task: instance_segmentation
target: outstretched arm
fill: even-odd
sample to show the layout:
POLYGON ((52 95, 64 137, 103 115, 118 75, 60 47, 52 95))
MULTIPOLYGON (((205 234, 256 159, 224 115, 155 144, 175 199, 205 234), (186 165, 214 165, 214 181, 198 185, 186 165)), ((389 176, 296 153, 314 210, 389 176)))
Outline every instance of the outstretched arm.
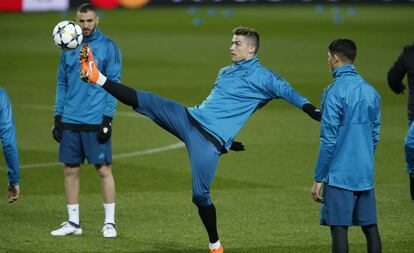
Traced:
POLYGON ((274 73, 272 74, 269 82, 270 86, 269 89, 274 98, 281 98, 285 100, 295 106, 302 109, 306 113, 313 119, 317 121, 321 121, 321 114, 320 110, 312 104, 304 97, 299 93, 286 81, 280 76, 274 73))

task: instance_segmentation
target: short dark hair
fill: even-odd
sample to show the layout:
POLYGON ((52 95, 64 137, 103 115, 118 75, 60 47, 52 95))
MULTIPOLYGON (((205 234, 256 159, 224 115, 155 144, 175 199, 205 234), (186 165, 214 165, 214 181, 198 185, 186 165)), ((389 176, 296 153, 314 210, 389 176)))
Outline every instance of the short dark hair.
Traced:
POLYGON ((233 30, 233 34, 236 35, 240 35, 246 37, 255 47, 255 52, 256 54, 258 50, 260 45, 260 38, 259 34, 254 28, 242 27, 238 27, 234 29, 233 30))
POLYGON ((87 13, 85 12, 91 11, 96 12, 96 10, 95 6, 89 3, 84 3, 80 5, 77 9, 78 12, 87 13))
POLYGON ((333 41, 332 41, 328 48, 329 48, 329 52, 332 54, 335 54, 344 60, 344 58, 352 62, 355 60, 357 52, 357 48, 355 42, 349 39, 337 39, 333 41))

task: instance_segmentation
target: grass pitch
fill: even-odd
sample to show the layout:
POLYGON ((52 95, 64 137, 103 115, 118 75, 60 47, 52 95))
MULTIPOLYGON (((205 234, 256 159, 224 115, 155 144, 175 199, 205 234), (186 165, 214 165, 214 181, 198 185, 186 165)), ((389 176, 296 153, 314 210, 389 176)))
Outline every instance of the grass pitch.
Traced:
MULTIPOLYGON (((102 12, 101 30, 119 44, 123 54, 123 82, 135 88, 152 91, 190 106, 199 103, 208 95, 219 69, 230 64, 229 50, 233 27, 240 25, 255 27, 261 34, 262 40, 259 56, 262 64, 279 73, 315 104, 319 104, 321 91, 332 81, 327 65, 327 47, 332 40, 341 37, 353 38, 358 44, 357 69, 382 95, 382 132, 376 156, 376 186, 379 223, 384 252, 412 252, 414 245, 414 203, 409 200, 407 175, 404 170, 403 141, 407 128, 406 107, 407 95, 397 96, 387 88, 386 73, 405 45, 413 41, 414 8, 410 6, 269 6, 257 6, 189 9, 185 8, 147 8, 135 11, 119 10, 102 12)), ((141 152, 179 143, 177 139, 123 105, 119 105, 113 131, 114 174, 117 186, 116 208, 118 239, 106 240, 101 237, 103 212, 99 181, 93 167, 86 165, 82 167, 80 207, 84 234, 79 237, 52 238, 49 232, 67 218, 64 193, 62 166, 57 163, 57 145, 51 138, 59 50, 52 44, 51 33, 55 24, 64 19, 73 19, 73 12, 68 16, 58 13, 0 14, 0 84, 9 92, 14 109, 21 166, 21 199, 13 205, 6 204, 6 175, 2 156, 0 174, 0 225, 0 252, 120 252, 197 253, 207 252, 207 236, 191 201, 191 177, 186 150, 182 148, 146 155, 141 152)), ((273 101, 254 115, 236 138, 246 145, 248 151, 223 155, 211 193, 218 211, 218 224, 221 240, 228 253, 330 252, 330 229, 318 225, 320 206, 312 201, 309 193, 318 149, 319 125, 302 112, 282 101, 273 101)), ((360 228, 350 228, 350 252, 365 252, 365 240, 360 228)))

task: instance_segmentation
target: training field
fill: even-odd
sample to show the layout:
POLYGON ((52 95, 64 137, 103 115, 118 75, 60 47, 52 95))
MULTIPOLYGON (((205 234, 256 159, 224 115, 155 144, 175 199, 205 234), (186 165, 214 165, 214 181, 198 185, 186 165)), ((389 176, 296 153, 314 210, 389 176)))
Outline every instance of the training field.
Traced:
MULTIPOLYGON (((383 243, 383 252, 414 252, 414 203, 409 199, 408 178, 404 170, 403 141, 407 128, 406 105, 407 95, 395 95, 388 87, 386 80, 387 71, 405 45, 413 42, 414 7, 408 6, 277 6, 263 6, 208 8, 148 8, 136 11, 119 10, 102 12, 101 30, 119 44, 123 54, 123 82, 135 88, 151 91, 189 106, 199 103, 208 95, 219 69, 230 64, 229 50, 233 27, 240 25, 255 27, 262 35, 260 54, 261 63, 285 77, 296 89, 318 105, 322 89, 330 83, 331 76, 327 66, 327 47, 334 38, 347 37, 354 39, 359 47, 356 68, 382 95, 382 123, 381 138, 376 155, 376 186, 379 226, 383 243)), ((119 105, 113 125, 113 169, 117 190, 116 210, 118 237, 112 240, 103 239, 100 232, 103 221, 103 210, 98 176, 91 165, 82 166, 80 208, 84 234, 80 237, 52 238, 49 232, 67 218, 64 192, 62 167, 57 161, 57 143, 51 138, 59 49, 53 45, 51 38, 52 29, 60 20, 73 19, 74 11, 65 16, 61 13, 0 14, 0 83, 9 93, 14 109, 21 166, 21 199, 13 205, 6 204, 6 174, 3 155, 0 159, 0 252, 109 252, 206 253, 208 239, 191 199, 191 175, 186 151, 176 138, 125 106, 119 105)), ((319 205, 312 201, 310 193, 319 144, 319 125, 304 113, 283 101, 273 101, 254 115, 236 138, 246 145, 248 151, 223 155, 213 184, 212 195, 218 211, 218 226, 221 240, 227 253, 330 252, 330 233, 328 228, 319 225, 319 205)), ((365 252, 365 240, 359 228, 354 227, 349 230, 350 252, 365 252)))

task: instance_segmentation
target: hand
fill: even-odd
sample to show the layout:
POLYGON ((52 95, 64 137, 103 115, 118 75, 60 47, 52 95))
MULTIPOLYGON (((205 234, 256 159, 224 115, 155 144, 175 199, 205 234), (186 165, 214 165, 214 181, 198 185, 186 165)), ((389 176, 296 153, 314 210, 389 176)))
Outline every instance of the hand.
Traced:
POLYGON ((396 87, 393 88, 393 91, 397 94, 404 94, 404 92, 406 88, 406 86, 402 83, 400 83, 400 85, 396 87))
POLYGON ((302 108, 304 112, 308 114, 311 118, 317 121, 321 121, 321 112, 319 108, 317 108, 313 105, 309 103, 305 104, 304 104, 302 108))
POLYGON ((232 146, 231 144, 230 150, 237 151, 235 152, 244 151, 245 149, 244 145, 240 142, 236 141, 233 141, 232 146))
POLYGON ((54 125, 52 129, 52 137, 59 143, 60 143, 63 131, 62 126, 61 120, 62 116, 61 115, 57 115, 55 116, 54 125))
POLYGON ((313 186, 311 190, 312 197, 314 201, 321 203, 323 202, 323 199, 321 195, 322 189, 324 184, 320 182, 314 182, 313 186))
POLYGON ((104 116, 98 132, 97 135, 98 142, 102 144, 104 143, 110 138, 112 129, 111 123, 112 119, 113 118, 105 115, 104 116))
POLYGON ((10 186, 9 184, 8 189, 8 202, 11 203, 12 203, 18 200, 20 193, 19 185, 10 186))

